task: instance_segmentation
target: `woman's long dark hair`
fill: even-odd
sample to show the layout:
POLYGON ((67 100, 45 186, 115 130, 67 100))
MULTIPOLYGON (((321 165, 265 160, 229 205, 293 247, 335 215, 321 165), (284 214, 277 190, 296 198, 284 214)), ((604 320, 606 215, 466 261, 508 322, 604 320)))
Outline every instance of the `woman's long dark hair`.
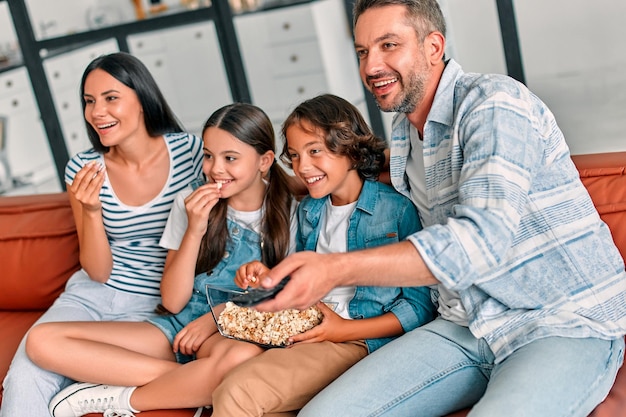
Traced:
MULTIPOLYGON (((289 175, 274 161, 267 176, 268 183, 261 226, 261 235, 263 240, 261 261, 271 268, 287 256, 290 243, 290 215, 293 198, 290 189, 289 175)), ((275 152, 275 139, 273 127, 269 118, 259 107, 245 103, 235 103, 222 107, 213 113, 206 122, 203 128, 203 136, 208 128, 216 127, 229 133, 242 142, 252 146, 260 156, 269 151, 275 152)), ((201 243, 196 269, 196 274, 212 270, 223 258, 226 245, 229 238, 226 219, 228 202, 226 199, 221 199, 211 211, 207 231, 201 243)))
POLYGON ((286 137, 287 129, 293 125, 298 125, 303 129, 307 128, 300 122, 305 121, 309 122, 313 130, 311 133, 324 135, 325 145, 332 154, 347 156, 353 163, 353 167, 358 173, 361 179, 376 179, 381 172, 385 159, 384 151, 387 147, 384 140, 374 135, 364 119, 356 107, 344 99, 330 94, 324 94, 305 101, 296 107, 283 123, 282 132, 284 146, 280 157, 283 162, 291 167, 291 162, 286 137))
MULTIPOLYGON (((86 107, 86 102, 84 96, 84 89, 87 76, 96 69, 101 69, 128 87, 134 90, 142 107, 146 129, 150 137, 157 137, 166 133, 183 132, 182 126, 167 103, 156 82, 149 71, 139 59, 125 52, 117 52, 96 58, 86 67, 81 80, 80 91, 83 115, 86 107)), ((93 148, 100 153, 105 153, 109 152, 109 147, 103 146, 95 129, 85 120, 88 136, 93 148)))

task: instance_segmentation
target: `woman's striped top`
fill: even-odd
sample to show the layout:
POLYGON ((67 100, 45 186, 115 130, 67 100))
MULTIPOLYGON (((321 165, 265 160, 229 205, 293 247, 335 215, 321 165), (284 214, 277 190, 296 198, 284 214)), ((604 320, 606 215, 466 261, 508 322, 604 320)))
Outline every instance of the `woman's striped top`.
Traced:
MULTIPOLYGON (((100 193, 104 225, 113 256, 113 270, 106 285, 121 291, 150 296, 160 296, 160 282, 165 261, 167 250, 158 245, 176 194, 188 185, 190 181, 201 176, 202 160, 202 141, 199 137, 186 133, 174 133, 163 135, 170 154, 170 171, 167 183, 159 195, 144 205, 136 207, 127 206, 118 199, 107 177, 100 193)), ((92 161, 98 161, 104 165, 103 155, 91 149, 77 154, 68 162, 65 172, 65 181, 71 185, 77 172, 85 165, 92 161)))

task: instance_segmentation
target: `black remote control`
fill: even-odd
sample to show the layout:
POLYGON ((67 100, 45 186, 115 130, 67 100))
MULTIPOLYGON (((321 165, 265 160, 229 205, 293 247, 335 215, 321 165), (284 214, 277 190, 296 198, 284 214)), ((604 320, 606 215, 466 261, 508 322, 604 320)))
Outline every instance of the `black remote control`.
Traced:
POLYGON ((247 292, 239 295, 234 296, 231 300, 233 303, 241 307, 250 307, 258 304, 269 299, 274 298, 277 293, 282 290, 289 280, 290 276, 286 277, 274 287, 267 289, 260 287, 248 290, 247 292))

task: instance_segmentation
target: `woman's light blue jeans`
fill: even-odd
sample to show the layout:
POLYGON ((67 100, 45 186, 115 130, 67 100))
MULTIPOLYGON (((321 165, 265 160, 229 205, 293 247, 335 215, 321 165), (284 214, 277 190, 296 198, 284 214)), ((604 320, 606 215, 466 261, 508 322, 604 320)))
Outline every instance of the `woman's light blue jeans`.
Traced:
MULTIPOLYGON (((37 323, 63 321, 139 321, 153 316, 156 306, 161 300, 157 297, 140 296, 116 290, 91 280, 81 269, 73 275, 68 282, 65 290, 37 323)), ((17 350, 3 384, 4 389, 0 413, 0 417, 40 417, 49 416, 48 404, 53 396, 72 381, 58 374, 41 369, 32 363, 25 352, 25 336, 17 350)))
POLYGON ((344 417, 399 416, 416 417, 441 416, 471 406, 471 417, 532 417, 587 416, 608 394, 623 359, 625 339, 609 340, 553 337, 537 340, 519 349, 499 364, 494 364, 494 356, 486 342, 473 336, 469 329, 441 319, 436 320, 404 335, 363 359, 320 393, 299 413, 297 417, 340 416, 344 417))

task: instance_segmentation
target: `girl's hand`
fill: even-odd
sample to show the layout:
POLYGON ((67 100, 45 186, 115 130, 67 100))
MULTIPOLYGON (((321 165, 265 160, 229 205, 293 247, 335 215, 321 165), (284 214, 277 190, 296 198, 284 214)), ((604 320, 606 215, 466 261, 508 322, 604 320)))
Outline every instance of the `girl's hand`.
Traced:
POLYGON ((259 261, 254 261, 244 264, 237 270, 235 278, 235 284, 243 289, 248 289, 246 288, 251 287, 255 288, 260 286, 260 281, 265 275, 269 270, 269 268, 259 261))
POLYGON ((188 196, 185 200, 185 206, 188 218, 188 230, 192 230, 202 235, 206 232, 208 225, 208 221, 209 215, 212 209, 217 203, 221 196, 220 187, 215 183, 208 183, 199 187, 188 196))
POLYGON ((322 322, 313 328, 303 333, 291 337, 288 342, 289 345, 296 343, 312 343, 316 342, 329 341, 337 343, 346 341, 351 339, 346 338, 346 326, 349 326, 351 320, 344 319, 336 313, 323 302, 319 302, 315 305, 320 309, 324 316, 322 322))
POLYGON ((99 197, 100 191, 104 182, 105 176, 104 166, 98 162, 92 161, 81 168, 75 176, 73 183, 69 188, 69 192, 73 194, 75 198, 82 206, 85 211, 96 211, 100 210, 102 206, 99 197))
POLYGON ((215 322, 211 313, 209 312, 191 322, 180 331, 175 337, 172 345, 173 351, 188 355, 193 355, 208 338, 213 334, 217 332, 217 328, 215 322))

